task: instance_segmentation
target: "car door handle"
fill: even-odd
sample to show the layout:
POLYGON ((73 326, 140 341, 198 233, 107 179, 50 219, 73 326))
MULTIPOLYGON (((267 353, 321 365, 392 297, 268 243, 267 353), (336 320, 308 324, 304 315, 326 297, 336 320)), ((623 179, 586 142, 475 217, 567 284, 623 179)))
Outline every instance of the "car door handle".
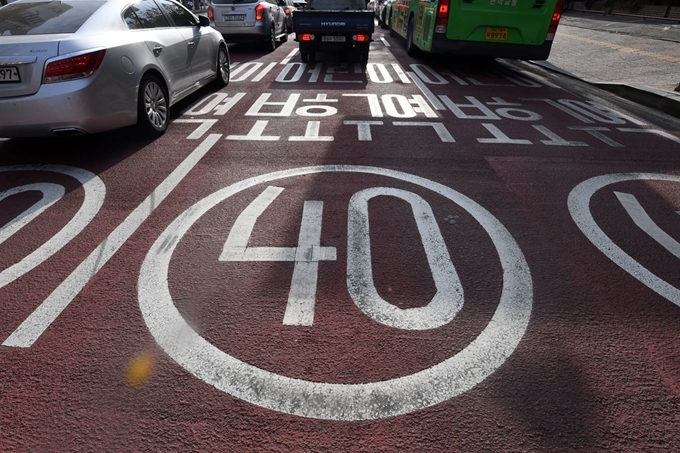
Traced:
POLYGON ((163 48, 159 46, 157 46, 153 48, 153 52, 155 56, 159 56, 163 49, 163 48))
POLYGON ((188 45, 188 47, 192 48, 195 47, 195 42, 189 42, 188 45))

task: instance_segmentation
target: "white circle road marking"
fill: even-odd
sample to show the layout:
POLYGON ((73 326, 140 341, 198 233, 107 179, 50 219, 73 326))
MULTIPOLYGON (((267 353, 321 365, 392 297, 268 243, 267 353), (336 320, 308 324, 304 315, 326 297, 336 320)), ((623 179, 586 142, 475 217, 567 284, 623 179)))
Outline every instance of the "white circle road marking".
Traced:
POLYGON ((46 260, 62 248, 83 230, 91 221, 100 209, 104 201, 106 190, 103 181, 96 175, 84 169, 69 166, 57 165, 17 165, 0 167, 0 172, 23 171, 40 171, 60 173, 76 179, 82 186, 85 193, 83 204, 73 218, 57 233, 53 237, 23 259, 0 272, 0 289, 28 272, 46 260))
POLYGON ((435 405, 469 390, 490 375, 512 354, 525 332, 531 315, 533 291, 529 269, 521 250, 505 227, 491 214, 471 199, 441 184, 402 172, 374 167, 331 165, 284 170, 250 178, 217 191, 193 205, 171 223, 152 246, 143 262, 138 281, 139 304, 145 323, 159 346, 181 366, 205 382, 236 397, 265 408, 304 417, 348 421, 384 418, 408 413, 435 405), (455 355, 429 368, 410 375, 384 381, 361 384, 336 384, 308 381, 279 375, 238 360, 209 343, 191 328, 174 305, 168 286, 168 273, 170 261, 175 248, 183 236, 199 218, 219 203, 248 188, 276 180, 310 174, 341 172, 373 174, 408 182, 432 190, 467 210, 488 233, 499 255, 503 273, 503 284, 499 304, 489 324, 468 346, 455 355))
POLYGON ((621 182, 641 180, 654 180, 676 182, 680 182, 680 176, 649 173, 620 173, 600 176, 589 179, 576 186, 568 196, 568 207, 573 220, 588 239, 603 253, 616 264, 649 288, 680 307, 680 290, 655 275, 626 253, 619 247, 599 228, 593 217, 589 206, 592 196, 601 189, 609 185, 621 182))

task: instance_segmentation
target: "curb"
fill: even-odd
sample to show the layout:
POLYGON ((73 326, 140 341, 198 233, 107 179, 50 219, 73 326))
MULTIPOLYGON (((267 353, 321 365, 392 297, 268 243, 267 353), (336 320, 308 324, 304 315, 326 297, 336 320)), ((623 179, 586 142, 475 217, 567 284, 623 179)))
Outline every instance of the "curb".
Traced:
POLYGON ((530 63, 551 71, 560 73, 569 77, 577 79, 626 99, 648 107, 656 109, 680 119, 680 93, 678 94, 645 86, 628 85, 624 84, 594 81, 582 78, 574 74, 557 67, 545 61, 532 61, 530 63))

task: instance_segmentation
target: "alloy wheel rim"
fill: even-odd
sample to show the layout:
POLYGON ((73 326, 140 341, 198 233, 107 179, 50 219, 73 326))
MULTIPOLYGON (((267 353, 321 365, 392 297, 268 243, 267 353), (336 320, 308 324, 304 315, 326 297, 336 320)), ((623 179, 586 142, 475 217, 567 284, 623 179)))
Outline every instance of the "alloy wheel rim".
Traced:
POLYGON ((147 83, 145 90, 144 99, 147 116, 150 122, 154 127, 159 129, 163 127, 167 119, 167 104, 164 92, 158 84, 154 82, 147 83))
POLYGON ((229 68, 228 59, 225 51, 220 49, 219 60, 220 74, 222 79, 225 83, 229 81, 229 68))

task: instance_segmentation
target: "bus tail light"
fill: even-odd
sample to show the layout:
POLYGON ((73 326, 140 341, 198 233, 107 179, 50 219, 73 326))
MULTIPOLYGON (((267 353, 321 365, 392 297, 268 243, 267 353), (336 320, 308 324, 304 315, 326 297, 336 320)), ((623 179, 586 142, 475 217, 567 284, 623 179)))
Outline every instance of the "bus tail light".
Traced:
POLYGON ((265 6, 261 3, 256 6, 255 11, 256 16, 256 20, 262 20, 264 16, 265 8, 265 6))
MULTIPOLYGON (((435 23, 435 33, 445 33, 447 25, 450 5, 450 0, 440 0, 437 12, 435 23)), ((561 0, 559 1, 565 1, 561 0)))
POLYGON ((363 34, 352 35, 352 39, 357 42, 368 42, 369 40, 369 35, 363 34))
POLYGON ((106 53, 105 49, 96 51, 76 56, 61 59, 48 63, 45 69, 43 83, 49 83, 78 79, 88 77, 98 69, 102 62, 106 53))
POLYGON ((298 40, 301 41, 308 42, 313 41, 315 40, 315 36, 312 34, 301 34, 299 35, 298 36, 298 40))
POLYGON ((552 17, 548 32, 546 36, 546 41, 550 41, 554 40, 555 32, 556 34, 557 27, 561 18, 561 15, 565 0, 558 0, 554 13, 552 17))

